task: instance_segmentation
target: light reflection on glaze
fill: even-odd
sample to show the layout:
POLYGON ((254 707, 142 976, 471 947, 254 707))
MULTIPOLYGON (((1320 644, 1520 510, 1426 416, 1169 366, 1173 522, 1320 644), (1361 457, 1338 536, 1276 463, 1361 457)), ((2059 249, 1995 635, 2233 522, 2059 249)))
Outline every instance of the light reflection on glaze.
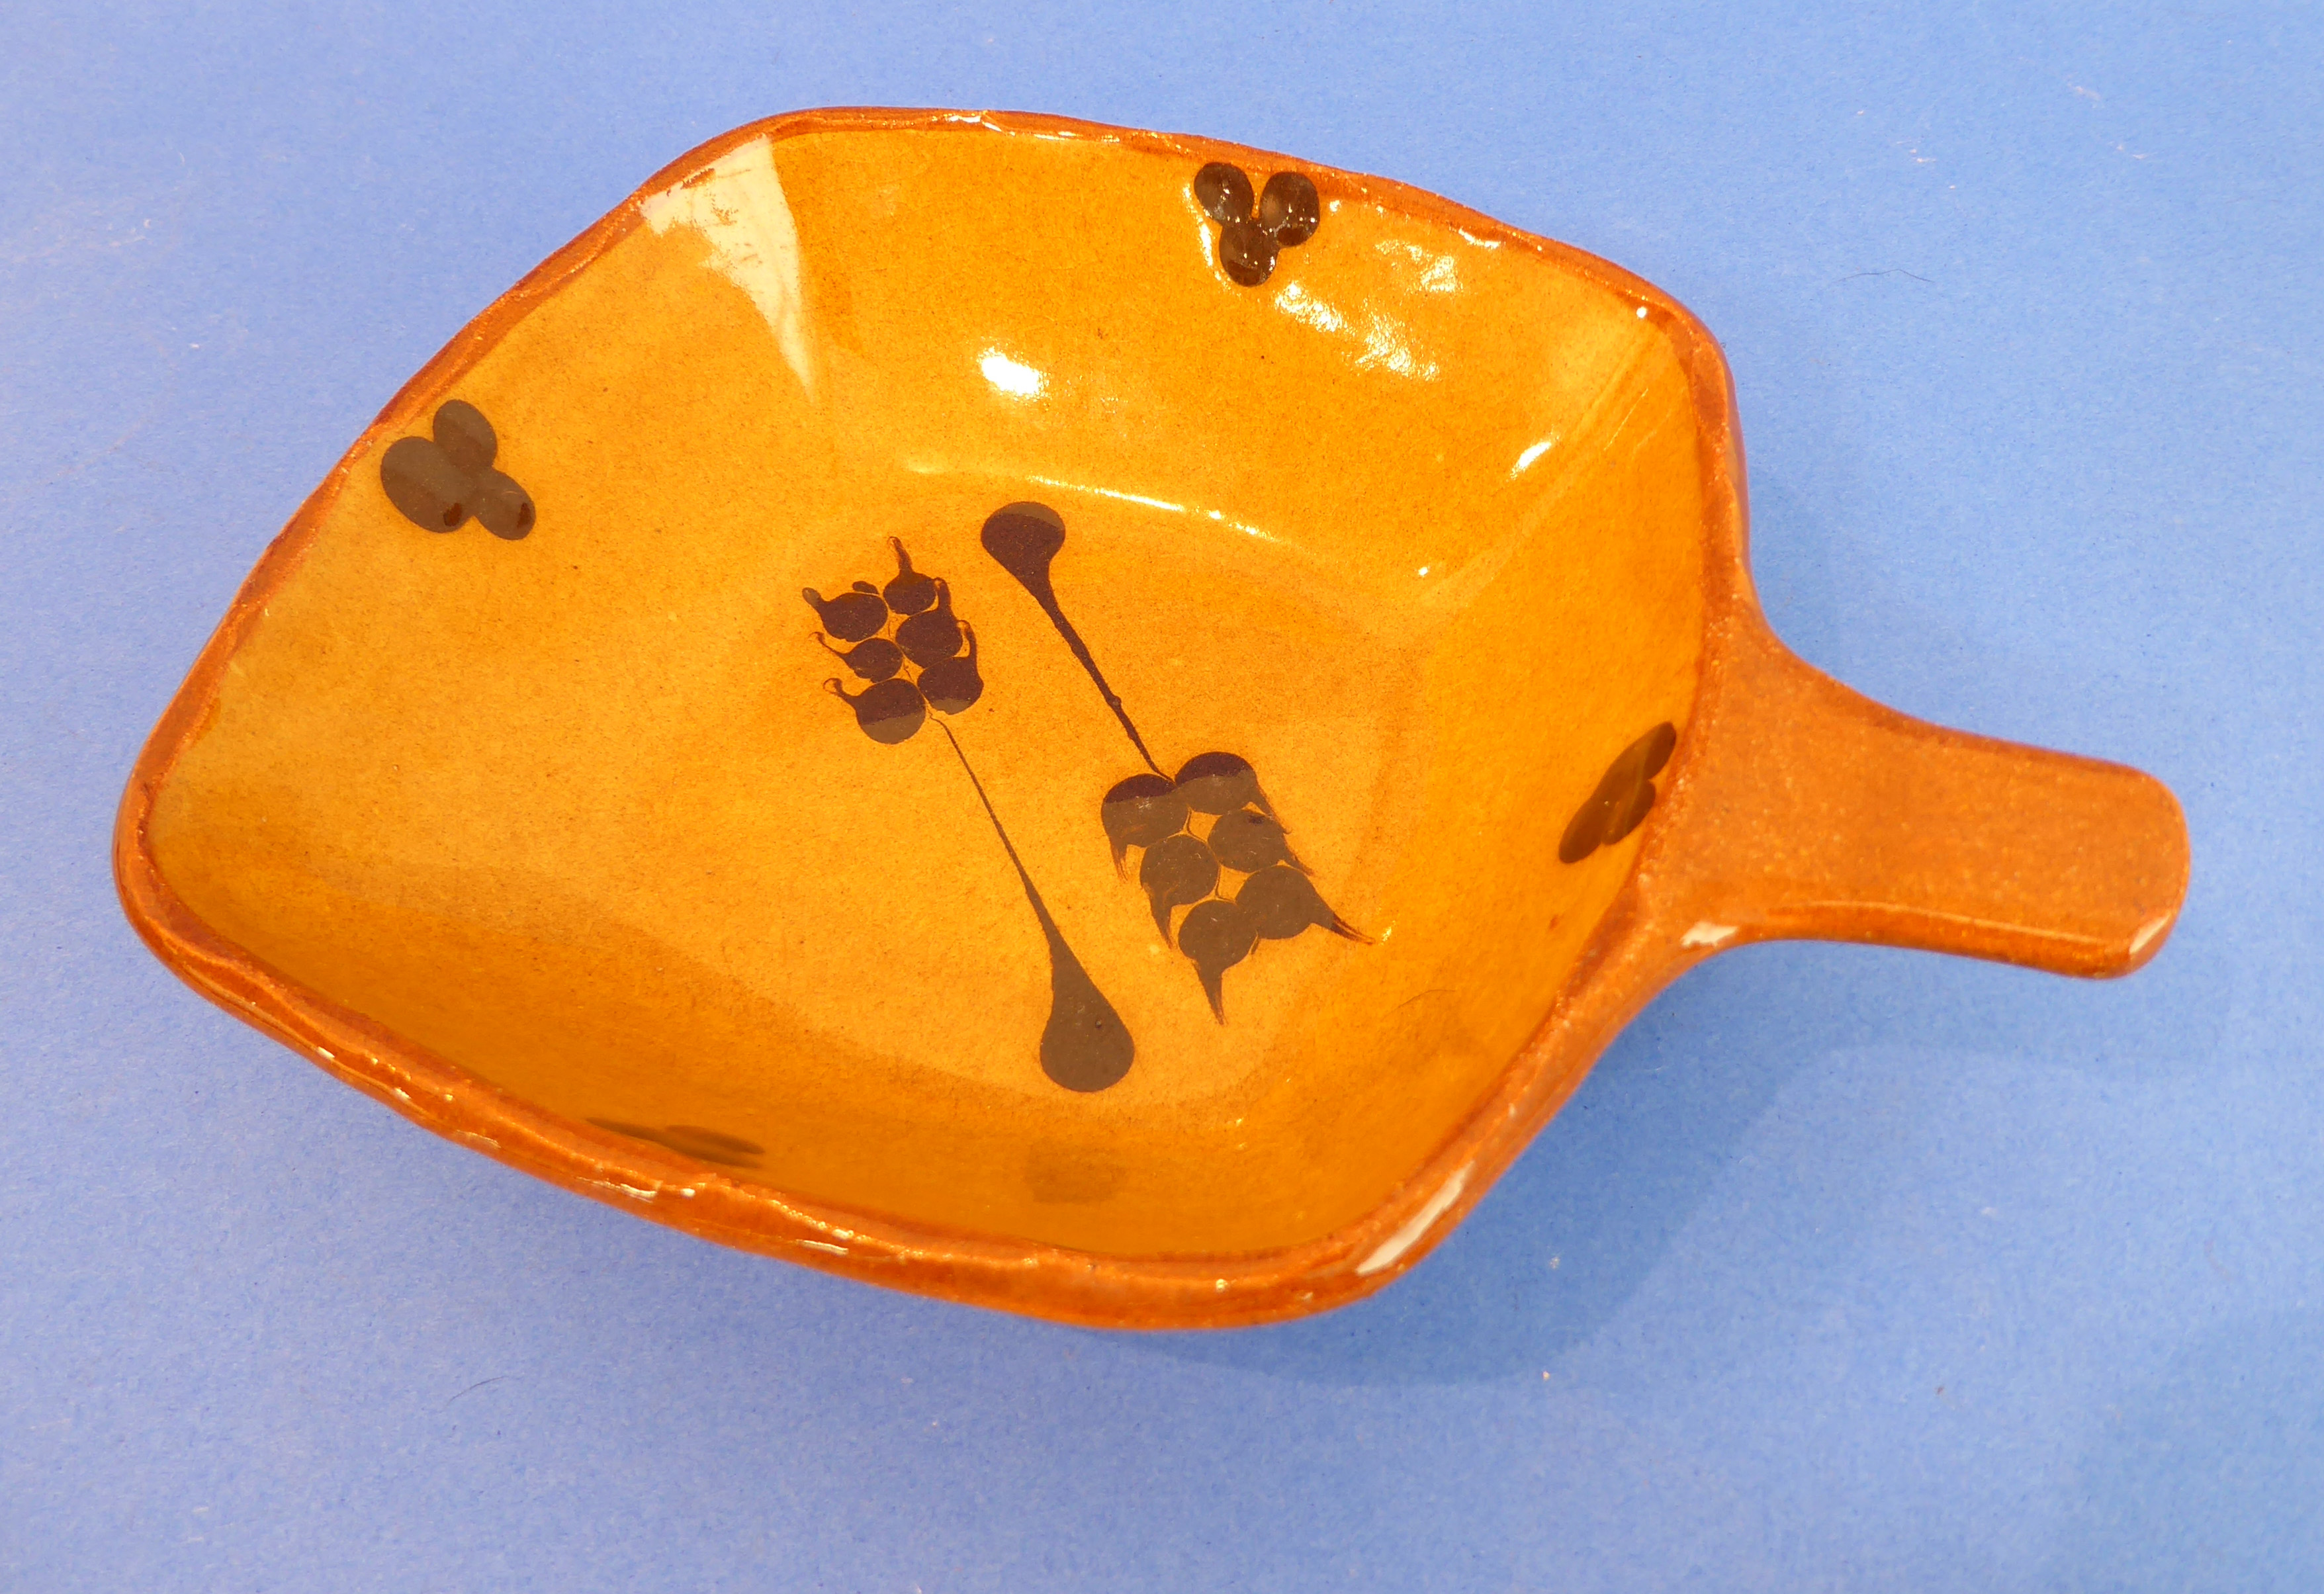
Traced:
POLYGON ((1015 398, 1028 399, 1040 397, 1047 384, 1045 374, 1037 369, 1015 360, 997 349, 985 351, 979 362, 979 366, 987 382, 997 391, 1015 398))
POLYGON ((1197 515, 1244 534, 1268 541, 1277 540, 1263 530, 1245 522, 1229 519, 1219 510, 1196 510, 1184 504, 1145 495, 1028 473, 1026 479, 1039 484, 1140 505, 1180 515, 1197 515))
POLYGON ((1345 318, 1333 306, 1311 294, 1301 282, 1293 281, 1286 284, 1275 296, 1275 303, 1279 309, 1319 331, 1335 333, 1343 330, 1346 325, 1345 318))
POLYGON ((640 213, 657 235, 681 225, 699 232, 711 245, 710 265, 750 296, 774 336, 786 363, 811 399, 815 389, 802 281, 801 255, 797 226, 775 168, 770 140, 761 136, 726 152, 705 172, 643 201, 640 213))
POLYGON ((1528 447, 1519 455, 1509 474, 1510 479, 1514 480, 1526 470, 1560 440, 1558 433, 1553 432, 1549 436, 1528 447))
POLYGON ((1409 330, 1394 318, 1376 310, 1370 313, 1364 338, 1364 353, 1354 362, 1359 369, 1377 367, 1421 381, 1434 381, 1442 373, 1437 362, 1415 354, 1411 346, 1409 330))
POLYGON ((1377 252, 1392 261, 1408 261, 1421 269, 1410 285, 1419 291, 1435 293, 1455 293, 1461 289, 1456 259, 1452 255, 1437 253, 1415 244, 1398 240, 1383 240, 1376 245, 1377 252))
POLYGON ((1418 381, 1435 381, 1441 374, 1441 365, 1424 353, 1415 353, 1413 332, 1400 319, 1375 307, 1365 309, 1360 331, 1351 327, 1348 315, 1334 305, 1315 296, 1299 282, 1288 282, 1272 297, 1276 309, 1321 333, 1350 337, 1361 345, 1352 364, 1359 369, 1379 369, 1418 381))

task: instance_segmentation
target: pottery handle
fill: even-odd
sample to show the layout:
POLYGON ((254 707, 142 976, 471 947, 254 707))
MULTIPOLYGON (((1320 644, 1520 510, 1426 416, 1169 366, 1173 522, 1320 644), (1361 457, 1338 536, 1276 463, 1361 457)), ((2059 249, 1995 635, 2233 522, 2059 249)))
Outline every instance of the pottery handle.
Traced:
POLYGON ((1701 758, 1690 760, 1679 803, 1692 823, 1673 825, 1685 879, 1667 919, 1683 947, 1713 947, 1781 937, 1875 943, 1995 959, 2063 973, 2098 977, 2125 974, 2153 956, 2175 919, 2187 886, 2190 846, 2179 803, 2157 779, 2126 767, 1943 730, 1885 708, 1813 669, 1756 622, 1719 686, 1701 758))

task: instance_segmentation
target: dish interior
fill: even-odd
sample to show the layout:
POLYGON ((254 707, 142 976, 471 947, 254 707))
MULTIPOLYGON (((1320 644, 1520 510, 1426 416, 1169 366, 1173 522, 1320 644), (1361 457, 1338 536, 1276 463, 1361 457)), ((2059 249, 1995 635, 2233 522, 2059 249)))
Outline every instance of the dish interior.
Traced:
MULTIPOLYGON (((1703 497, 1696 413, 1662 303, 1644 304, 1508 235, 1475 236, 1425 207, 1317 171, 1318 224, 1254 286, 1230 276, 1195 180, 1205 158, 1171 144, 963 126, 745 139, 644 202, 636 224, 404 395, 310 509, 300 562, 251 623, 157 798, 148 834, 162 878, 213 930, 283 975, 523 1100, 712 1164, 723 1176, 919 1223, 1119 1254, 1252 1252, 1315 1239, 1371 1209, 1442 1142, 1539 1024, 1631 863, 1637 831, 1561 861, 1579 810, 1646 805, 1610 767, 1664 723, 1684 734, 1701 647, 1703 497), (1210 752, 1231 816, 1192 809, 1172 857, 1294 855, 1329 920, 1255 947, 1216 976, 1221 1018, 1179 937, 1201 905, 1176 905, 1167 942, 1140 879, 1161 838, 1112 854, 1103 799, 1141 771, 1161 787, 1210 752), (897 577, 894 538, 973 636, 980 696, 889 742, 859 724, 846 611, 808 604, 897 577), (382 483, 390 444, 429 436, 448 400, 473 406, 535 514, 521 538, 416 525, 382 483), (1003 530, 1063 529, 1047 567, 1056 607, 1122 706, 1118 716, 1032 586, 985 545, 997 510, 1003 530), (1127 1071, 1093 1089, 1119 1055, 1059 948, 1130 1042, 1127 1071), (1074 1036, 1045 1066, 1044 1036, 1062 1002, 1074 1036)), ((1222 958, 1252 917, 1246 871, 1223 868, 1198 940, 1222 958)), ((1277 928, 1300 888, 1275 875, 1277 928)))

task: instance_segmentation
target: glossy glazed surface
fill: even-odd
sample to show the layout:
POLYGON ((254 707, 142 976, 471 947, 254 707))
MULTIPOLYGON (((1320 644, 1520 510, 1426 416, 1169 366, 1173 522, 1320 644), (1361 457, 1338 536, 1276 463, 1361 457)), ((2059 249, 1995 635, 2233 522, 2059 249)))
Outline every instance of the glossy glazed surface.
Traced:
POLYGON ((1535 1027, 1622 873, 1621 853, 1563 868, 1557 839, 1606 760, 1645 725, 1685 716, 1700 620, 1701 506, 1691 395, 1665 336, 1631 300, 1525 253, 1337 192, 1318 234, 1255 292, 1221 272, 1184 156, 1089 139, 1015 138, 967 129, 753 138, 645 201, 639 226, 388 431, 411 431, 446 397, 489 414, 540 519, 522 543, 407 524, 360 450, 155 808, 155 857, 193 911, 272 966, 495 1084, 575 1119, 707 1125, 767 1148, 752 1175, 812 1197, 1111 1251, 1252 1249, 1310 1239, 1359 1215, 1412 1172, 1535 1027), (978 545, 989 513, 1028 497, 1056 507, 1068 531, 1052 574, 1167 769, 1215 747, 1248 755, 1328 899, 1374 938, 1276 942, 1235 971, 1228 1023, 1110 859, 1100 800, 1142 762, 1037 605, 978 545), (1102 1097, 1058 1090, 1037 1064, 1052 981, 1037 921, 967 779, 934 729, 893 747, 862 735, 821 685, 834 671, 802 592, 892 576, 891 536, 942 576, 978 635, 986 693, 953 727, 1047 904, 1137 1040, 1137 1064, 1102 1097), (1016 218, 1074 192, 1102 226, 1029 234, 1016 218))
POLYGON ((1990 745, 1932 732, 1935 781, 1885 777, 1926 729, 1828 696, 1758 629, 1742 563, 1740 475, 1723 365, 1685 312, 1616 270, 1401 189, 1221 146, 1030 118, 825 113, 746 130, 681 162, 483 318, 392 403, 277 546, 150 749, 124 814, 124 886, 141 926, 190 978, 428 1122, 537 1170, 699 1231, 923 1288, 1100 1321, 1228 1321, 1326 1305, 1407 1267, 1569 1092, 1610 1031, 1687 961, 1766 934, 1891 939, 2103 973, 2151 955, 2185 878, 2170 798, 2130 772, 2003 749, 1996 779, 2072 800, 1962 830, 1994 783, 1938 800, 1945 756, 1990 745), (1244 197, 1204 170, 1269 173, 1250 226, 1305 226, 1292 171, 1316 189, 1315 224, 1254 279, 1228 237, 1244 197), (2136 867, 2102 859, 2061 886, 2015 861, 2087 845, 2091 817, 2121 811, 2136 867), (1065 195, 1089 226, 1024 228, 1065 195), (1815 712, 1750 718, 1751 698, 1815 712), (1707 702, 1734 732, 1704 742, 1707 702))

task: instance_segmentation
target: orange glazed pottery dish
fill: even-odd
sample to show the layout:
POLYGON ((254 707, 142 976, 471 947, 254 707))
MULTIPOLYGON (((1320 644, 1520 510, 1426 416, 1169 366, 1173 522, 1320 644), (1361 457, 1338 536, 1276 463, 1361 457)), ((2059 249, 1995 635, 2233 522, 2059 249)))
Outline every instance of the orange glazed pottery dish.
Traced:
POLYGON ((131 920, 164 962, 206 995, 423 1126, 573 1190, 704 1237, 893 1286, 1091 1324, 1191 1327, 1285 1318, 1348 1302, 1413 1267, 1558 1110, 1618 1027, 1694 962, 1772 937, 1882 942, 2110 976, 2152 957, 2182 900, 2188 843, 2172 795, 2135 770, 1931 728, 1874 705, 1789 655, 1761 619, 1748 575, 1743 465, 1729 372, 1709 332, 1670 298, 1612 265, 1407 188, 1234 146, 1028 115, 825 110, 754 124, 681 159, 487 309, 393 398, 263 557, 143 751, 117 823, 115 869, 131 920))

